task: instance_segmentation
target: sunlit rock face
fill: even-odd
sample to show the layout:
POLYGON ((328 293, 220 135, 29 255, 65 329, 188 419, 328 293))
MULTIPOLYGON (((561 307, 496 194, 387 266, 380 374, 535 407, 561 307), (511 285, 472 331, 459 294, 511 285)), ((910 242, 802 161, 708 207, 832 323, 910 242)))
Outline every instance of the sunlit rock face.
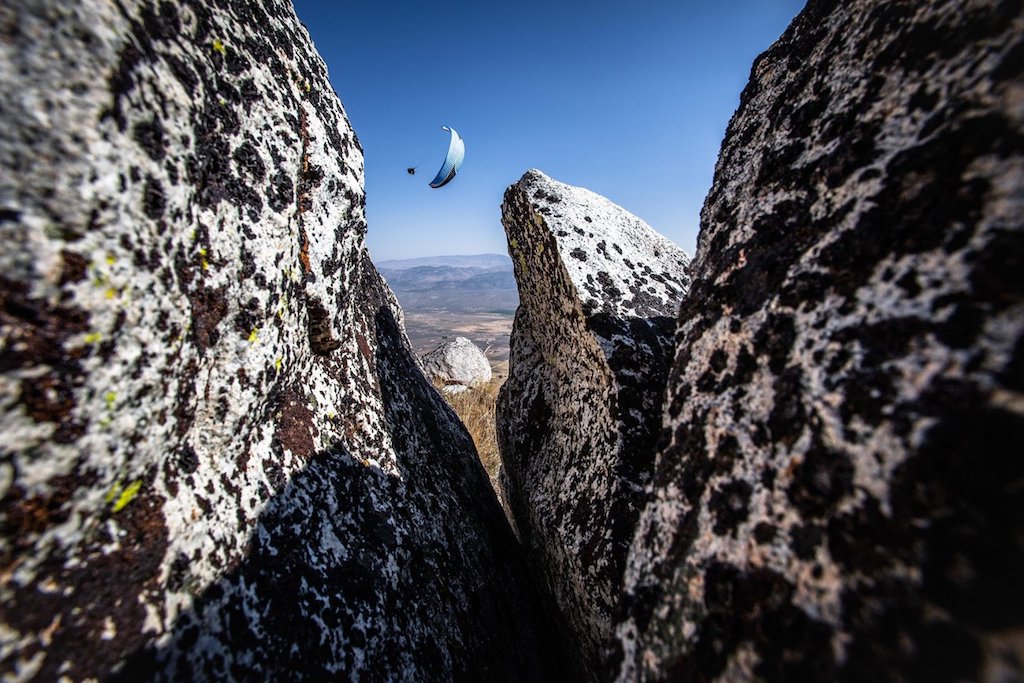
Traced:
POLYGON ((275 680, 352 678, 419 680, 539 675, 533 604, 511 535, 464 429, 420 373, 402 330, 399 308, 366 256, 362 152, 306 32, 287 3, 38 1, 0 8, 0 223, 0 525, 0 668, 5 676, 46 680, 156 677, 189 680, 275 680))
POLYGON ((620 626, 622 679, 727 680, 1012 680, 1020 676, 1024 561, 1021 527, 1024 423, 1024 118, 1021 52, 1024 23, 1018 2, 879 2, 811 2, 774 46, 758 59, 727 133, 704 210, 691 291, 680 312, 677 351, 667 393, 665 449, 657 456, 653 498, 642 515, 626 570, 627 616, 620 626))
POLYGON ((673 347, 674 317, 689 283, 686 254, 636 217, 591 191, 557 182, 532 169, 506 191, 502 212, 521 300, 513 326, 509 377, 501 390, 497 412, 503 489, 533 569, 546 582, 566 630, 576 644, 580 663, 592 675, 598 670, 612 635, 612 610, 617 599, 625 555, 652 467, 665 382, 673 347))
POLYGON ((443 343, 420 358, 422 368, 427 376, 443 384, 458 387, 466 387, 478 385, 490 381, 492 376, 490 364, 485 354, 470 340, 464 337, 458 337, 443 343))

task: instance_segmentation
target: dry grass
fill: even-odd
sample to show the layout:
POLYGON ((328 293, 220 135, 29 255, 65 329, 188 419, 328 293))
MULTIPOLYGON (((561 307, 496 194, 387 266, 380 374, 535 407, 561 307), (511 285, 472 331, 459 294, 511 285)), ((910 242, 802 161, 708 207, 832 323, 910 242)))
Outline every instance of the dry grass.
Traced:
POLYGON ((487 472, 493 488, 498 492, 498 472, 500 461, 496 437, 495 408, 498 392, 504 381, 504 377, 496 377, 487 384, 472 388, 457 394, 442 394, 461 419, 474 441, 481 461, 487 472))

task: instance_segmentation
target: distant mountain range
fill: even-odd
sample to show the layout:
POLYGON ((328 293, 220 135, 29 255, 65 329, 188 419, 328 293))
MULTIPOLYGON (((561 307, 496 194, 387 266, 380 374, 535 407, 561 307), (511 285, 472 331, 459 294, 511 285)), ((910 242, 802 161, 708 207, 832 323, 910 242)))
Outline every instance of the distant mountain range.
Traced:
POLYGON ((512 270, 488 270, 477 268, 442 266, 417 266, 394 271, 380 270, 394 291, 418 292, 436 290, 464 290, 517 289, 512 270))
POLYGON ((394 271, 426 266, 444 266, 456 268, 467 268, 505 270, 512 271, 512 261, 506 254, 482 254, 478 255, 457 255, 424 257, 408 259, 379 261, 376 264, 379 271, 394 271))
POLYGON ((498 254, 480 254, 425 257, 412 259, 380 261, 376 266, 407 311, 497 312, 511 314, 518 305, 518 293, 510 257, 498 254))

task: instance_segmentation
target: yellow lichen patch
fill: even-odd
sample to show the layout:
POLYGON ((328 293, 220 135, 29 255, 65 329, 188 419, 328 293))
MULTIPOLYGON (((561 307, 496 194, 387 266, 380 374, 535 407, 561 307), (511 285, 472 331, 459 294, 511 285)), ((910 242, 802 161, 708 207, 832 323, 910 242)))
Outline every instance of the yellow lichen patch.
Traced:
POLYGON ((94 344, 99 343, 102 339, 102 334, 99 332, 93 332, 88 334, 84 338, 84 343, 89 344, 94 344))
POLYGON ((257 341, 259 328, 253 328, 248 338, 249 343, 254 343, 257 341))
POLYGON ((109 504, 115 500, 119 496, 123 489, 122 483, 120 480, 115 483, 107 493, 104 499, 106 504, 109 504))
POLYGON ((112 406, 116 400, 117 396, 115 392, 111 391, 104 394, 104 401, 108 407, 112 406))
POLYGON ((282 357, 279 357, 275 359, 274 363, 275 369, 276 371, 280 371, 282 365, 283 359, 282 357))
POLYGON ((539 255, 543 253, 544 249, 544 244, 542 243, 538 243, 537 248, 537 254, 539 255))
POLYGON ((105 291, 105 298, 109 300, 116 298, 118 294, 118 289, 111 287, 105 291))
POLYGON ((514 250, 518 248, 518 243, 516 239, 512 238, 510 241, 510 248, 514 250))
POLYGON ((117 500, 111 508, 112 512, 117 513, 129 504, 137 495, 142 485, 142 480, 137 480, 133 482, 123 490, 117 500))
POLYGON ((212 42, 212 49, 216 52, 222 55, 226 54, 226 48, 223 42, 219 39, 214 39, 212 42))
POLYGON ((115 256, 113 255, 107 255, 106 259, 106 263, 111 266, 115 264, 117 260, 115 256))
POLYGON ((206 258, 202 258, 201 261, 201 267, 204 271, 209 269, 209 264, 206 258))
POLYGON ((198 250, 199 255, 202 256, 206 256, 207 254, 207 249, 204 247, 200 247, 198 250))
POLYGON ((308 93, 311 91, 311 85, 308 79, 305 83, 304 88, 305 92, 308 93))

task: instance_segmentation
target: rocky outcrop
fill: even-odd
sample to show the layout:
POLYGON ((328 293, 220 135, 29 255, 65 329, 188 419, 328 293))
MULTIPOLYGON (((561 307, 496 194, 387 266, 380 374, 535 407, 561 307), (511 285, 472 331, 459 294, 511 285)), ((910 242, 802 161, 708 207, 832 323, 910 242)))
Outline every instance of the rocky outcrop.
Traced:
POLYGON ((1018 2, 877 2, 811 2, 776 44, 758 59, 727 133, 704 210, 691 291, 679 314, 679 343, 668 391, 666 447, 657 458, 653 500, 643 512, 626 573, 628 616, 620 627, 623 679, 734 680, 1010 680, 1021 676, 1024 555, 1020 534, 1024 425, 1024 123, 1021 52, 1024 23, 1018 2))
POLYGON ((5 679, 178 678, 183 680, 410 679, 537 677, 545 639, 534 637, 533 601, 509 530, 464 428, 420 372, 406 341, 396 302, 366 257, 362 152, 305 31, 288 3, 166 2, 21 2, 0 8, 0 162, 0 217, 5 235, 0 247, 0 664, 5 679))
POLYGON ((427 376, 445 385, 468 387, 491 381, 492 373, 489 361, 482 351, 469 339, 462 337, 458 337, 440 345, 420 358, 423 369, 427 376))
POLYGON ((513 325, 509 378, 501 390, 497 411, 503 489, 534 570, 545 581, 568 632, 575 641, 582 667, 593 676, 612 635, 612 610, 618 595, 625 555, 653 463, 663 391, 671 358, 674 316, 689 283, 686 254, 639 219, 592 192, 557 182, 532 169, 506 191, 501 212, 522 300, 513 325))

